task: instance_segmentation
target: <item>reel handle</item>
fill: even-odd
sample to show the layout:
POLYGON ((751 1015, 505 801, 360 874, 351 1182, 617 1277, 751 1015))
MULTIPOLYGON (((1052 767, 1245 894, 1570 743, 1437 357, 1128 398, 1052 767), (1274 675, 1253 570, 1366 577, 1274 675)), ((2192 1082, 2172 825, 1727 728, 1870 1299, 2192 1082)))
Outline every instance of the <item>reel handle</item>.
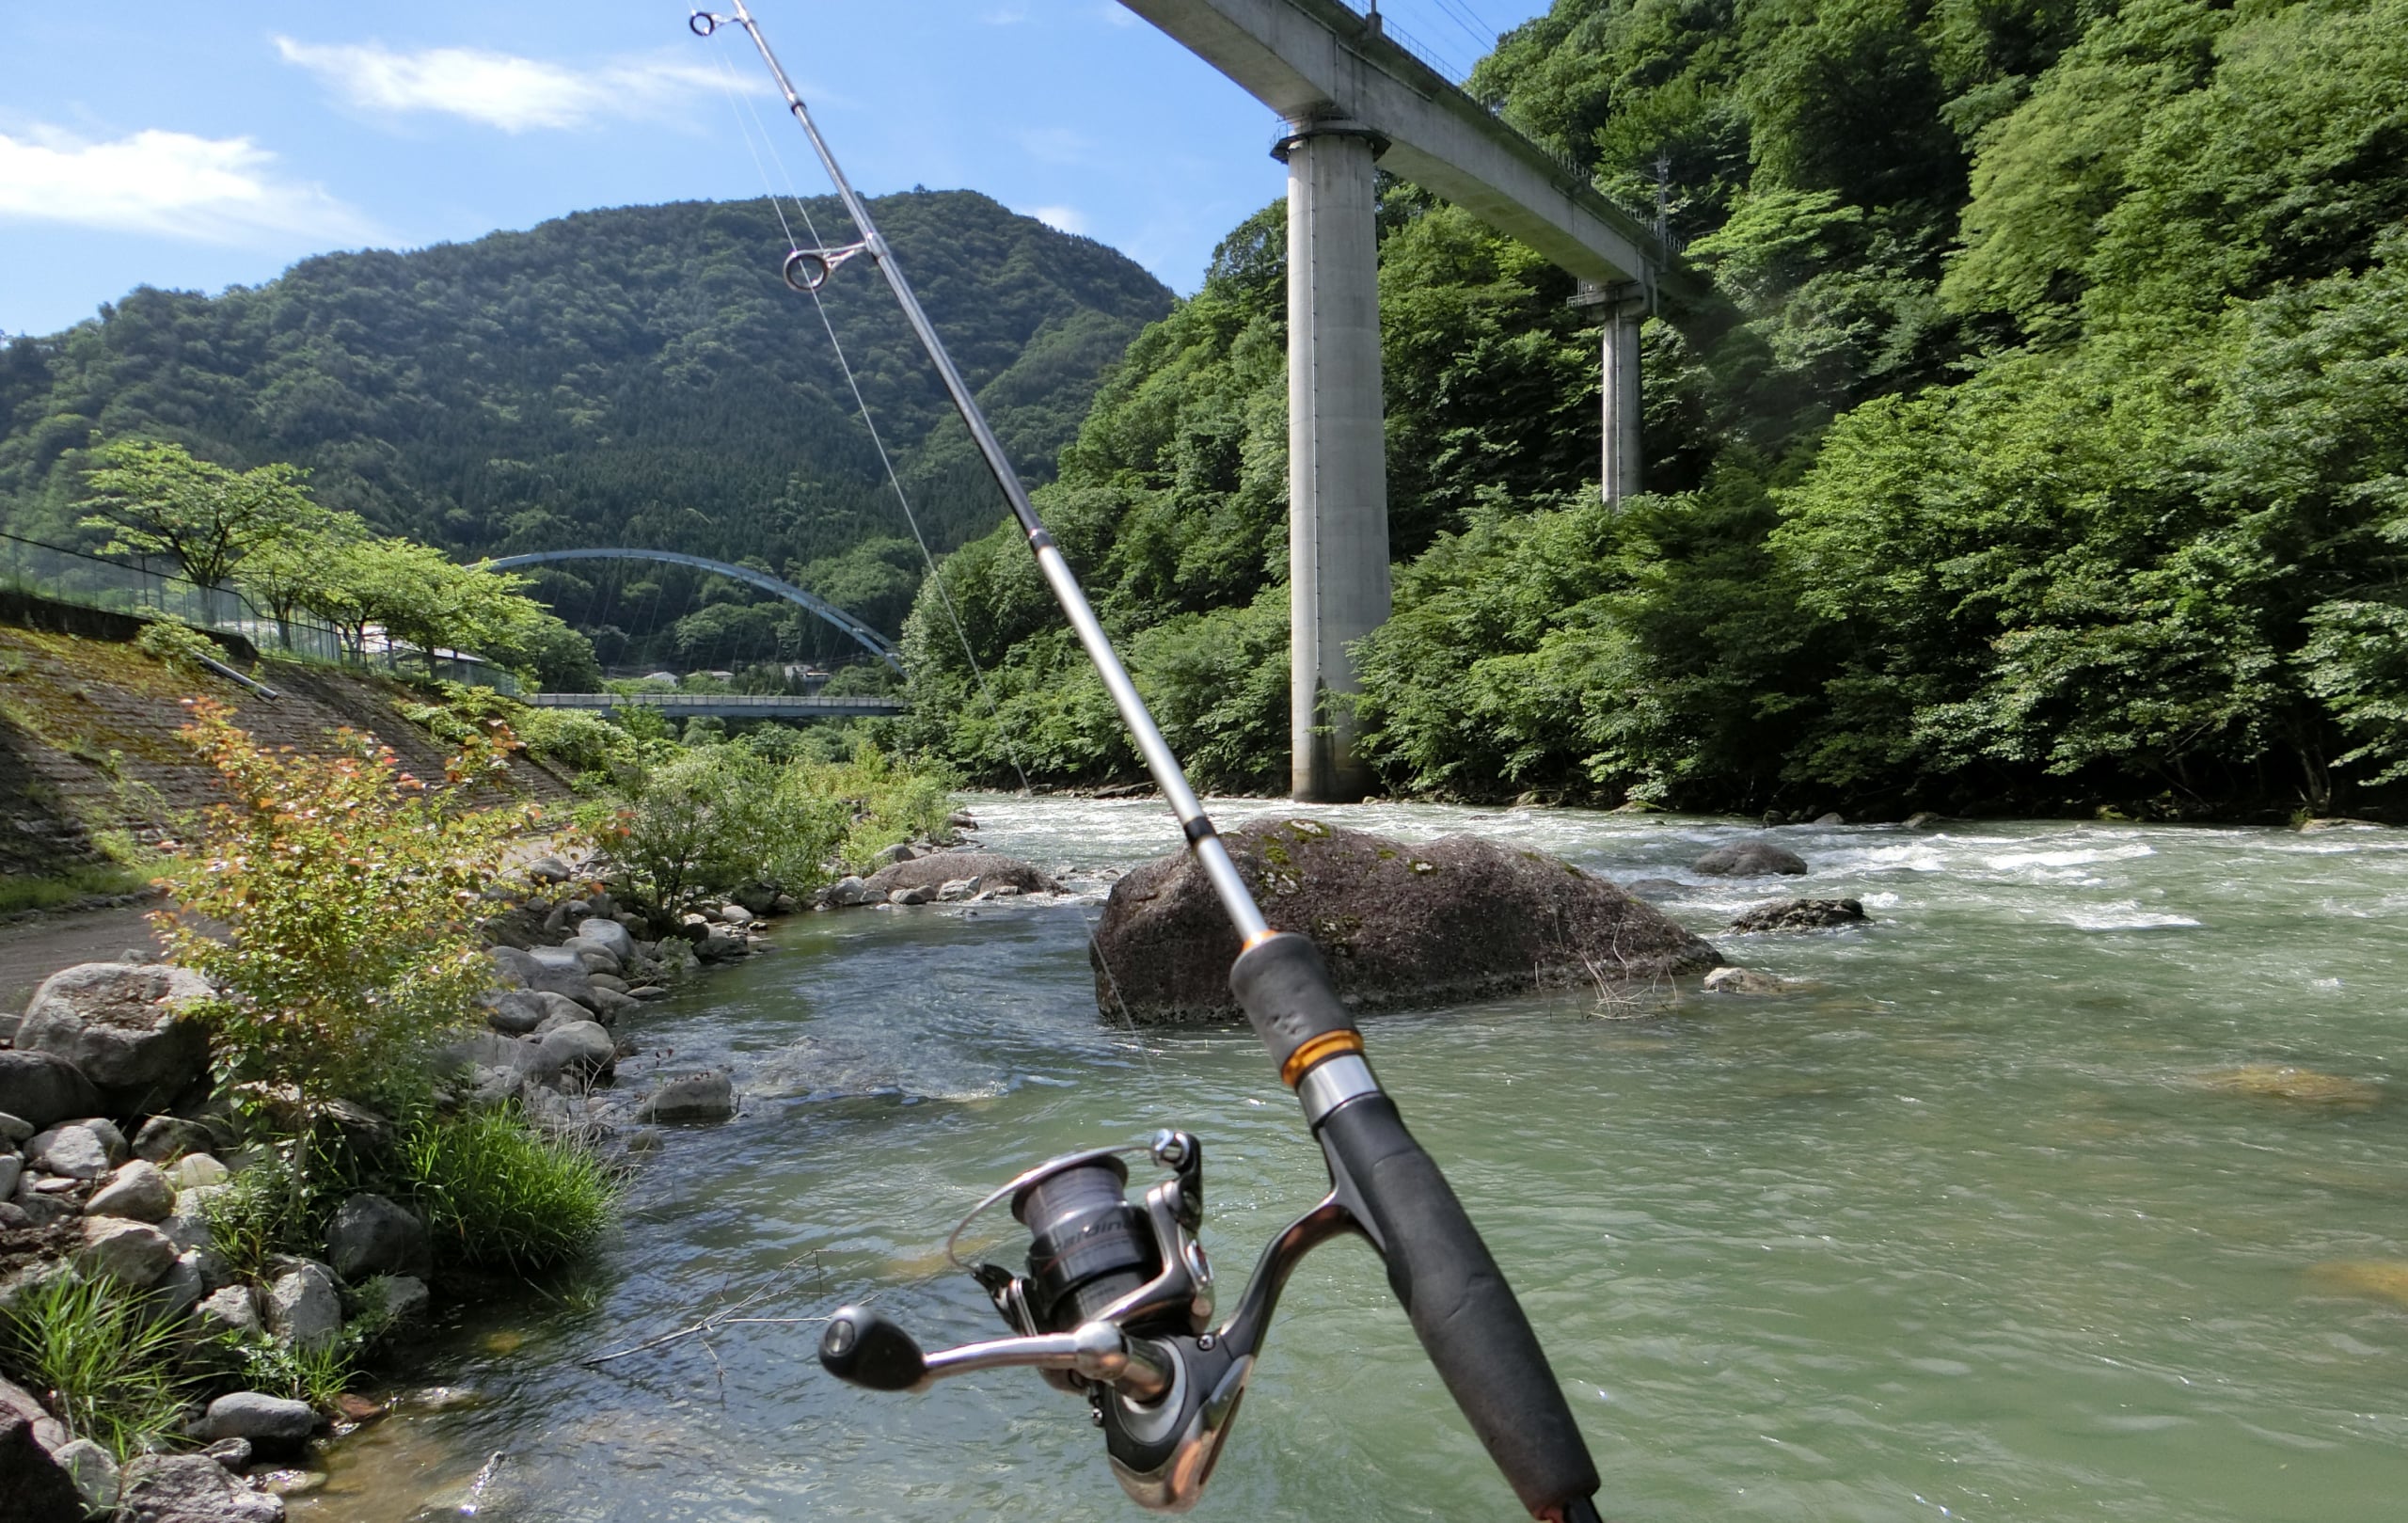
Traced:
POLYGON ((920 1387, 928 1377, 926 1357, 914 1340, 897 1325, 867 1308, 845 1307, 832 1315, 818 1345, 820 1363, 830 1373, 851 1384, 884 1391, 907 1391, 920 1387))

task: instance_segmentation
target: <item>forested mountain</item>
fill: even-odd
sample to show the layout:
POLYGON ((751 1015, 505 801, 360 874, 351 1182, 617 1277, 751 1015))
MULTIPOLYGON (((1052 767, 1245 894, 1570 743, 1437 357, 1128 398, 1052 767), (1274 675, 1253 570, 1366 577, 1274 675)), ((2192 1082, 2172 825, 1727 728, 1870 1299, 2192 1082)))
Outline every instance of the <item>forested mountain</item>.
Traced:
MULTIPOLYGON (((1558 272, 1406 186, 1387 188, 1381 257, 1399 612, 1363 649, 1371 752, 1397 789, 1484 798, 1522 792, 1777 812, 2119 807, 2171 815, 2334 805, 2408 769, 2408 0, 1561 0, 1483 61, 1471 87, 1628 201, 1658 195, 1727 306, 1648 325, 1647 497, 1616 515, 1595 502, 1595 351, 1558 272)), ((1201 292, 1141 338, 1088 419, 1045 501, 1178 741, 1220 785, 1274 785, 1286 772, 1282 224, 1266 214, 1232 237, 1201 292)), ((921 733, 976 770, 1115 776, 1133 760, 1006 534, 970 544, 945 568, 1004 712, 982 710, 943 612, 925 597, 910 634, 932 694, 921 733)))
MULTIPOLYGON (((16 341, 0 353, 0 525, 57 538, 71 534, 82 471, 96 443, 132 436, 169 440, 227 466, 300 464, 322 503, 462 554, 630 544, 748 562, 800 578, 864 616, 895 627, 919 579, 917 550, 902 556, 904 528, 813 304, 779 279, 785 245, 774 213, 758 201, 634 207, 586 213, 461 245, 313 257, 269 284, 212 296, 143 289, 55 338, 16 341)), ((965 192, 912 192, 874 203, 882 229, 1022 468, 1041 480, 1085 411, 1099 379, 1143 325, 1168 309, 1170 293, 1132 261, 965 192)), ((1000 502, 874 267, 847 264, 824 292, 839 335, 938 549, 984 530, 1000 502)), ((819 199, 810 214, 832 245, 853 236, 836 203, 819 199)), ((565 614, 579 618, 578 579, 547 575, 565 614)))

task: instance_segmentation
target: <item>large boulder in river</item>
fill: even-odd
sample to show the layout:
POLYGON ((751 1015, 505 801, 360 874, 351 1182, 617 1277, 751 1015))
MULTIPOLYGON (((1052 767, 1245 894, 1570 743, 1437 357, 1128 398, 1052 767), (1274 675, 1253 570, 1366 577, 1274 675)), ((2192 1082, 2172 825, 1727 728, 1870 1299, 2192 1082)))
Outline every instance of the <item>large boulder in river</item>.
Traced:
MULTIPOLYGON (((1318 944, 1342 997, 1360 1007, 1431 1005, 1544 985, 1647 979, 1709 969, 1720 960, 1711 945, 1613 884, 1547 854, 1455 835, 1417 847, 1307 819, 1256 821, 1223 837, 1273 928, 1307 934, 1318 944)), ((1100 1007, 1149 1024, 1238 1017, 1227 979, 1240 944, 1202 873, 1185 853, 1142 865, 1115 884, 1091 945, 1100 1007)))
POLYGON ((38 988, 16 1036, 19 1050, 51 1054, 73 1064, 99 1088, 111 1114, 163 1110, 207 1072, 209 1054, 208 1035, 195 1009, 214 993, 201 976, 175 966, 88 962, 55 974, 38 988))
POLYGON ((1705 876, 1733 877, 1782 875, 1792 876, 1804 875, 1810 870, 1806 862, 1794 851, 1761 839, 1749 839, 1723 846, 1703 855, 1692 865, 1692 870, 1705 876))
POLYGON ((949 881, 981 878, 988 888, 1009 885, 1022 893, 1055 892, 1060 888, 1055 880, 1030 864, 1003 854, 977 850, 938 852, 889 865, 866 880, 863 886, 873 903, 885 899, 893 891, 926 888, 932 896, 949 881))

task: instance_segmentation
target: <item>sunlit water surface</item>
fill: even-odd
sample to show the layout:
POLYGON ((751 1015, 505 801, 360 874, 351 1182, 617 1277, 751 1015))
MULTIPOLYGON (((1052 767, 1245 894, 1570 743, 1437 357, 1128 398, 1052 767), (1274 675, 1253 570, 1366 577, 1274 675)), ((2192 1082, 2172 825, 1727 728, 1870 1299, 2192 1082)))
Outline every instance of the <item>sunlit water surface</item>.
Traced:
MULTIPOLYGON (((2399 1079, 2408 834, 2023 824, 1783 830, 1814 876, 1735 885, 1693 879, 1686 865, 1735 826, 1570 812, 1372 806, 1318 814, 1416 840, 1464 830, 1548 849, 1616 880, 1683 880, 1670 908, 1735 961, 1814 983, 1772 1001, 1681 994, 1639 1013, 1562 992, 1371 1020, 1373 1059, 1519 1287, 1599 1459, 1609 1518, 2397 1521, 2408 1507, 2408 1109, 2399 1079), (1861 896, 1875 926, 1782 938, 1718 935, 1736 909, 1788 893, 1861 896), (2286 1065, 2349 1081, 2246 1080, 2286 1065)), ((940 1251, 959 1211, 1019 1167, 1058 1151, 1183 1124, 1207 1139, 1210 1245, 1228 1282, 1324 1183, 1318 1157, 1254 1039, 1240 1029, 1133 1033, 1097 1019, 1085 944, 1094 896, 1077 904, 830 913, 786 922, 773 952, 646 1011, 636 1033, 660 1062, 733 1064, 749 1103, 732 1125, 673 1132, 635 1182, 626 1222, 580 1277, 456 1315, 422 1369, 457 1404, 408 1410, 335 1450, 328 1489, 294 1509, 301 1523, 369 1523, 462 1511, 515 1520, 1125 1519, 1084 1404, 1022 1373, 966 1377, 917 1398, 868 1395, 821 1374, 810 1322, 747 1321, 595 1368, 579 1364, 748 1300, 742 1318, 800 1319, 871 1298, 931 1343, 997 1332, 982 1295, 940 1251)), ((1365 1247, 1324 1248, 1298 1276, 1200 1519, 1512 1518, 1519 1510, 1450 1407, 1365 1247)), ((1156 803, 978 801, 989 845, 1089 876, 1159 853, 1175 837, 1156 803)), ((1224 823, 1294 806, 1229 801, 1224 823)))

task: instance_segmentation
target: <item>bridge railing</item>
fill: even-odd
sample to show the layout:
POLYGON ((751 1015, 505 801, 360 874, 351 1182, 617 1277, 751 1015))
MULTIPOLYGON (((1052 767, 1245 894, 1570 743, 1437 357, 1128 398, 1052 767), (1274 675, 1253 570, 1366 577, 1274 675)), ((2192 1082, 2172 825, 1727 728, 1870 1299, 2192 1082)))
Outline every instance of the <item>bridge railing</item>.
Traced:
MULTIPOLYGON (((1596 184, 1592 167, 1542 143, 1502 119, 1503 100, 1470 95, 1469 74, 1440 60, 1434 50, 1396 25, 1393 19, 1383 13, 1379 19, 1379 34, 1480 105, 1522 142, 1555 164, 1574 183, 1585 185, 1655 238, 1667 263, 1686 253, 1687 240, 1657 225, 1656 214, 1629 206, 1596 184)), ((1356 0, 1339 0, 1368 22, 1370 13, 1356 0)))
MULTIPOLYGON (((149 558, 115 559, 0 531, 0 586, 56 602, 152 619, 172 619, 201 628, 240 635, 256 648, 319 661, 382 670, 423 669, 424 654, 372 635, 374 648, 354 651, 341 632, 324 623, 297 614, 280 621, 259 609, 236 588, 205 587, 150 563, 149 558)), ((487 664, 439 652, 434 665, 437 676, 515 695, 519 687, 510 674, 487 664)))

